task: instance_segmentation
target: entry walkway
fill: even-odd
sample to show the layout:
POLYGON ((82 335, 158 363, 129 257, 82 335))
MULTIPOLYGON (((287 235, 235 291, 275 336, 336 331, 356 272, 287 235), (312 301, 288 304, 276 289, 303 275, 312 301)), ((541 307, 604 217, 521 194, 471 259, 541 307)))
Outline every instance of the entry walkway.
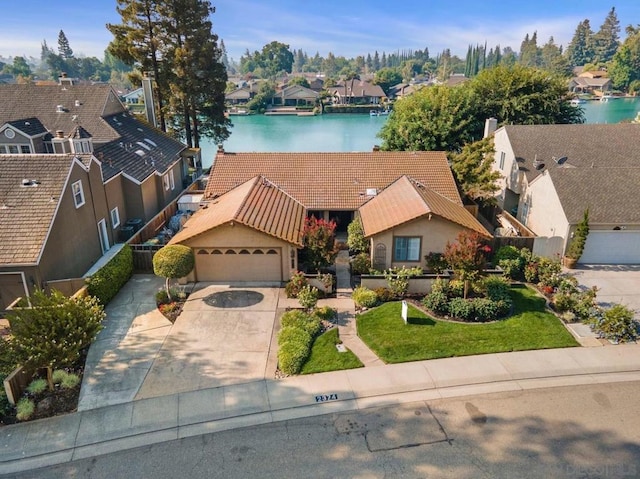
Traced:
POLYGON ((230 429, 310 416, 410 402, 537 388, 640 380, 640 345, 633 344, 596 348, 573 348, 517 352, 432 360, 293 377, 279 380, 268 379, 129 402, 32 422, 0 427, 0 475, 51 465, 156 443, 230 429))
POLYGON ((340 338, 345 346, 355 354, 366 367, 375 366, 380 366, 384 364, 369 348, 360 338, 357 334, 355 314, 355 305, 351 297, 352 292, 350 268, 348 251, 342 250, 338 255, 335 262, 336 270, 336 300, 330 299, 325 303, 338 311, 338 325, 340 338))

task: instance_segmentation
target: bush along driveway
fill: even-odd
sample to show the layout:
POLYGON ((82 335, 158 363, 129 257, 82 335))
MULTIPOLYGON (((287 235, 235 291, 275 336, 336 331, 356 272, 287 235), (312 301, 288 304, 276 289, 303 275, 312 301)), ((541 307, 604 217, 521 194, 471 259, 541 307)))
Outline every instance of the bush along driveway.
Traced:
POLYGON ((510 288, 513 301, 513 314, 505 319, 490 323, 472 324, 445 321, 434 319, 415 307, 409 305, 408 324, 405 325, 401 315, 401 302, 386 303, 359 316, 357 320, 358 334, 369 347, 386 363, 395 363, 449 357, 524 350, 557 348, 578 346, 577 342, 565 328, 557 317, 546 309, 545 300, 536 294, 532 289, 523 286, 510 288))

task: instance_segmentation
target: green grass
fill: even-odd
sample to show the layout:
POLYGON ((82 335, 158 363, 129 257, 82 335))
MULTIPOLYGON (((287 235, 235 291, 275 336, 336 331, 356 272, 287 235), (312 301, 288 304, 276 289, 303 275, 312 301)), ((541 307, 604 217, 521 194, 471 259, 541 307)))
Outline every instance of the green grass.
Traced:
POLYGON ((343 352, 338 352, 335 346, 339 341, 337 328, 333 328, 316 338, 309 357, 303 366, 300 374, 307 374, 324 372, 358 368, 363 366, 362 362, 351 351, 343 352))
POLYGON ((409 305, 408 320, 409 324, 405 325, 401 317, 401 302, 386 303, 377 308, 360 315, 357 320, 358 334, 369 347, 386 363, 394 363, 448 357, 523 350, 555 348, 577 346, 578 344, 557 318, 545 308, 545 301, 532 290, 525 287, 513 287, 511 292, 514 303, 514 314, 504 320, 485 324, 465 324, 436 320, 409 305))

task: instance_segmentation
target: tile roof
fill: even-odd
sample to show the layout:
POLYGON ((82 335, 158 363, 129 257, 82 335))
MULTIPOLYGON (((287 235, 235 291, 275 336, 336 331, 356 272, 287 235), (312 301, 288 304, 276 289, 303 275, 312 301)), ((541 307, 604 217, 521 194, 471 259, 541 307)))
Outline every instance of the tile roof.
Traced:
POLYGON ((42 250, 74 159, 74 155, 0 155, 0 265, 35 264, 42 250), (38 180, 37 186, 22 186, 22 179, 38 180))
POLYGON ((619 226, 632 224, 640 225, 640 196, 637 191, 640 186, 640 157, 635 157, 639 167, 631 167, 613 168, 605 166, 589 168, 557 168, 549 170, 549 174, 553 183, 569 223, 576 224, 581 220, 585 209, 589 207, 589 218, 591 224, 597 224, 619 226))
POLYGON ((229 222, 233 221, 296 245, 301 247, 304 222, 306 215, 304 206, 266 178, 260 176, 256 176, 209 203, 207 207, 199 210, 189 219, 182 229, 171 239, 170 244, 181 243, 229 222))
POLYGON ((390 229, 418 218, 432 214, 489 237, 491 236, 475 217, 460 204, 452 201, 411 178, 404 175, 367 203, 360 207, 359 212, 362 222, 365 236, 368 237, 390 229))
POLYGON ((95 150, 94 155, 101 161, 104 180, 106 181, 122 171, 139 182, 143 181, 151 175, 155 173, 163 174, 180 158, 180 154, 186 146, 164 133, 138 120, 128 113, 122 113, 104 118, 118 134, 118 139, 99 146, 95 150))
POLYGON ((582 168, 599 167, 603 172, 613 168, 640 167, 640 124, 589 124, 559 125, 511 125, 503 127, 507 135, 520 168, 530 182, 544 170, 538 170, 532 165, 535 159, 544 164, 546 170, 571 167, 582 168), (566 162, 561 165, 556 164, 553 158, 567 157, 566 162))
POLYGON ((401 176, 408 175, 454 202, 461 205, 461 200, 444 152, 376 152, 331 153, 217 153, 205 193, 205 198, 216 198, 243 182, 258 175, 264 175, 311 210, 355 210, 368 200, 366 189, 382 190, 401 176))
POLYGON ((37 118, 52 134, 59 130, 68 135, 79 124, 91 134, 95 143, 107 142, 116 139, 118 135, 114 129, 102 119, 102 116, 126 110, 109 84, 81 85, 63 85, 3 84, 0 87, 0 125, 6 122, 33 118, 37 118), (60 105, 62 111, 57 111, 60 105))

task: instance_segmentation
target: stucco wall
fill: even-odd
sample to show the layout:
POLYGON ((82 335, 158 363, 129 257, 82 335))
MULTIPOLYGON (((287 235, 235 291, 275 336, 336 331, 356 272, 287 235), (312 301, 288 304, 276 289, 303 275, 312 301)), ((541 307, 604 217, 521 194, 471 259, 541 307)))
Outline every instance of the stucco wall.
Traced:
POLYGON ((444 252, 447 241, 451 242, 455 241, 457 236, 463 228, 461 226, 433 215, 430 221, 427 216, 419 218, 377 235, 372 238, 372 263, 373 263, 376 246, 381 243, 386 246, 386 267, 399 267, 404 266, 409 267, 419 266, 424 267, 425 263, 424 256, 431 252, 436 252, 440 253, 444 252), (421 237, 421 248, 418 262, 393 262, 393 248, 394 244, 393 237, 400 236, 421 237))
MULTIPOLYGON (((297 268, 297 261, 296 248, 286 242, 248 227, 236 223, 233 227, 229 224, 218 227, 208 232, 186 241, 182 243, 192 248, 196 251, 201 248, 280 248, 282 252, 281 261, 282 280, 286 281, 297 268), (292 250, 294 259, 293 268, 291 264, 292 250)), ((186 278, 190 281, 194 281, 197 276, 197 271, 195 270, 186 278)), ((247 271, 247 281, 251 281, 251 271, 247 271)))
POLYGON ((109 212, 109 223, 114 235, 114 242, 119 242, 119 232, 121 227, 125 224, 127 220, 136 217, 134 216, 130 216, 126 203, 123 188, 123 180, 120 174, 105 184, 105 189, 109 212), (111 221, 110 211, 117 206, 120 218, 120 226, 113 228, 113 225, 111 221))
POLYGON ((518 169, 518 165, 515 160, 515 156, 510 143, 508 137, 504 128, 499 128, 494 135, 494 145, 495 151, 494 170, 498 171, 503 177, 499 182, 502 192, 498 197, 498 202, 499 206, 504 208, 505 195, 503 190, 507 188, 518 194, 520 193, 520 186, 519 181, 520 177, 518 169), (504 167, 500 169, 500 160, 502 151, 505 153, 504 167))

